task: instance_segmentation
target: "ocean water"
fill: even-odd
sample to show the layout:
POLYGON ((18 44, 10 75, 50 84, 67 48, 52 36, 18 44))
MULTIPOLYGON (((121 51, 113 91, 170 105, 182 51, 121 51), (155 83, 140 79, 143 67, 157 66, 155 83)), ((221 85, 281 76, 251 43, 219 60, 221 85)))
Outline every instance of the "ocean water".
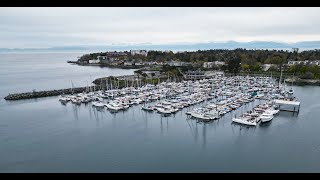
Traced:
MULTIPOLYGON (((140 104, 118 113, 112 113, 105 109, 101 110, 94 108, 91 104, 77 106, 70 103, 64 106, 59 102, 57 97, 49 97, 29 100, 11 101, 0 100, 0 172, 320 172, 320 150, 319 131, 320 87, 308 86, 294 86, 295 94, 301 102, 301 108, 299 113, 281 112, 268 124, 260 124, 256 127, 248 127, 231 123, 231 119, 235 114, 239 115, 259 102, 258 100, 226 115, 222 119, 207 123, 200 123, 192 119, 188 119, 185 113, 189 109, 184 109, 173 115, 166 117, 154 112, 142 112, 140 104)), ((71 79, 77 86, 85 85, 92 75, 92 79, 105 75, 130 74, 134 70, 127 70, 93 67, 86 67, 67 64, 66 60, 75 60, 80 54, 53 54, 5 55, 0 58, 0 90, 2 98, 10 92, 18 92, 56 88, 69 88, 71 79)))
POLYGON ((88 66, 81 66, 67 63, 68 60, 74 61, 83 54, 77 53, 53 53, 49 54, 43 53, 33 54, 27 53, 29 54, 1 54, 0 61, 0 82, 1 86, 0 91, 0 96, 3 97, 10 93, 23 92, 37 90, 45 90, 67 88, 71 88, 73 83, 74 87, 86 86, 86 85, 91 83, 95 79, 100 77, 114 75, 114 76, 121 75, 132 75, 134 70, 130 69, 121 69, 104 67, 88 66))

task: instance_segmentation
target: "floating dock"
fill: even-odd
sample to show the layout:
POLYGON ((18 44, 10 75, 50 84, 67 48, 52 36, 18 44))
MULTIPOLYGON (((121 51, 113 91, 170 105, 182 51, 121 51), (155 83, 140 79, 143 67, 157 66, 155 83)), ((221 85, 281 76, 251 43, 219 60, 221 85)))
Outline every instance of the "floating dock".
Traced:
POLYGON ((279 106, 279 110, 286 111, 299 112, 300 106, 300 102, 296 101, 282 100, 277 100, 279 99, 275 100, 275 104, 279 106))

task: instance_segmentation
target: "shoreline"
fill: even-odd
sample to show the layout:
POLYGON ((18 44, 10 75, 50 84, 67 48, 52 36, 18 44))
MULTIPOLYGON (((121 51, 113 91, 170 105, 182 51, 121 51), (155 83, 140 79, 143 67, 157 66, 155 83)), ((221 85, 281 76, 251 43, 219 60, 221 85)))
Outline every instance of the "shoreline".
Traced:
POLYGON ((92 66, 107 67, 112 68, 127 69, 140 69, 148 67, 143 65, 141 66, 133 66, 117 65, 102 64, 100 63, 92 64, 80 63, 77 61, 67 61, 67 63, 74 64, 82 66, 92 66))
POLYGON ((316 79, 297 79, 299 78, 291 79, 289 78, 284 80, 286 81, 284 82, 289 83, 293 83, 294 85, 301 86, 309 85, 316 86, 320 86, 320 80, 316 79))

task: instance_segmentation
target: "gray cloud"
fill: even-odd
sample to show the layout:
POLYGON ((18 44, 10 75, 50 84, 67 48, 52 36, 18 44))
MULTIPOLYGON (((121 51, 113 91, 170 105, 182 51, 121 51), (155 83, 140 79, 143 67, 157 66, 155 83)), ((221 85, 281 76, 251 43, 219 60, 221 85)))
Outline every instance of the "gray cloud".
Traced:
POLYGON ((42 47, 73 45, 86 45, 120 43, 141 43, 150 42, 156 44, 187 42, 192 43, 214 41, 226 41, 230 40, 243 41, 262 41, 266 40, 270 41, 293 42, 301 41, 320 40, 320 8, 209 8, 94 8, 28 8, 0 8, 0 47, 9 48, 42 47))

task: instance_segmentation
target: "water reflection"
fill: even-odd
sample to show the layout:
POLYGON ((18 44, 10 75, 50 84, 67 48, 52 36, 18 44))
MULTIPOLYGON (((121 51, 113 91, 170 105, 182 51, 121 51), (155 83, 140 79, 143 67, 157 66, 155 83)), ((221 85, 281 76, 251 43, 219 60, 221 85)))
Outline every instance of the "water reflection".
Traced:
POLYGON ((206 129, 207 123, 203 123, 203 131, 202 135, 203 139, 203 143, 202 148, 205 149, 206 145, 206 129))
POLYGON ((299 113, 297 112, 284 111, 280 111, 278 115, 276 116, 283 117, 298 117, 299 113))
POLYGON ((167 126, 165 127, 166 129, 166 133, 168 133, 169 125, 169 121, 168 123, 169 119, 169 116, 168 116, 161 114, 160 119, 160 125, 161 135, 163 135, 164 131, 164 126, 167 126), (163 122, 164 121, 166 122, 163 122))
POLYGON ((74 104, 71 104, 72 108, 73 108, 73 112, 75 120, 78 121, 79 119, 78 114, 78 110, 79 106, 74 104))
POLYGON ((67 104, 67 102, 64 102, 60 101, 61 105, 66 106, 67 104))
POLYGON ((103 119, 104 111, 104 107, 91 107, 93 108, 89 108, 93 110, 93 113, 98 127, 100 125, 100 121, 103 119))
POLYGON ((188 126, 190 130, 191 134, 194 139, 195 144, 197 144, 198 136, 198 122, 193 119, 189 118, 187 119, 186 119, 188 126))
POLYGON ((272 121, 261 123, 260 122, 259 127, 263 129, 264 128, 266 128, 270 126, 273 120, 270 120, 272 121))
POLYGON ((162 117, 161 115, 160 122, 160 133, 162 137, 163 135, 163 128, 162 117))

